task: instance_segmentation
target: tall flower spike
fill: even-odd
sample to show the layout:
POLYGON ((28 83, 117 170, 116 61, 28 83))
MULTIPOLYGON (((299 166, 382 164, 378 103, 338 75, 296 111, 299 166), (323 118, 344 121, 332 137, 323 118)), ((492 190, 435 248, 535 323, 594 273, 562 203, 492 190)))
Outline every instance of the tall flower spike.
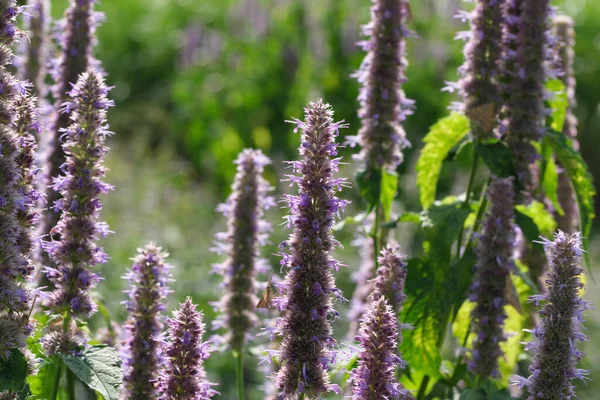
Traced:
POLYGON ((350 139, 358 142, 363 147, 359 156, 367 167, 395 170, 403 160, 402 148, 409 146, 402 124, 407 115, 411 113, 413 102, 406 98, 402 86, 406 81, 406 70, 408 63, 405 57, 406 47, 406 38, 411 34, 406 25, 409 12, 408 0, 373 0, 374 4, 371 9, 371 22, 363 28, 364 34, 370 36, 368 40, 358 43, 364 50, 368 52, 357 74, 361 87, 358 99, 360 104, 359 117, 363 123, 356 138, 350 139))
POLYGON ((546 77, 545 62, 550 60, 549 31, 550 0, 513 0, 506 3, 504 16, 503 55, 508 83, 505 89, 505 106, 503 112, 505 118, 502 123, 502 131, 506 132, 508 144, 512 151, 519 181, 530 195, 538 186, 537 179, 532 170, 533 165, 539 155, 533 144, 544 135, 543 125, 545 118, 544 101, 545 95, 544 84, 546 77))
POLYGON ((50 5, 49 0, 28 0, 27 17, 25 20, 25 29, 27 32, 29 40, 24 47, 24 59, 23 64, 19 70, 20 76, 23 80, 28 81, 33 85, 33 90, 39 100, 46 97, 47 93, 47 89, 45 81, 49 59, 48 43, 50 20, 50 5))
POLYGON ((580 233, 568 234, 558 230, 553 241, 542 239, 550 265, 550 270, 546 280, 548 294, 532 296, 529 301, 544 304, 539 312, 542 319, 541 325, 532 331, 534 341, 525 345, 526 349, 534 354, 534 360, 530 367, 531 376, 529 378, 515 377, 512 382, 522 387, 527 387, 530 394, 529 400, 544 399, 570 399, 576 397, 572 380, 577 379, 584 380, 589 371, 575 368, 583 355, 576 347, 576 343, 588 339, 579 329, 583 318, 582 312, 591 306, 579 296, 584 286, 580 279, 583 269, 579 266, 582 252, 580 233))
POLYGON ((336 385, 330 385, 327 370, 334 357, 332 348, 335 343, 333 338, 330 318, 336 319, 340 316, 333 308, 333 296, 343 300, 342 292, 336 288, 332 270, 337 270, 339 264, 331 255, 333 247, 340 244, 332 237, 331 229, 335 216, 350 202, 338 199, 335 195, 346 183, 346 178, 334 178, 333 173, 338 171, 339 158, 334 158, 337 154, 335 138, 344 124, 332 122, 333 111, 330 106, 320 101, 309 104, 305 110, 305 121, 295 120, 298 129, 302 131, 300 151, 303 160, 290 163, 296 175, 288 175, 289 181, 299 186, 299 195, 287 195, 285 199, 292 213, 287 218, 288 226, 293 228, 293 232, 285 245, 290 247, 290 253, 283 253, 281 264, 289 269, 284 281, 279 287, 285 297, 279 303, 285 314, 278 322, 279 332, 283 339, 280 349, 280 360, 282 364, 275 380, 283 399, 291 399, 303 393, 310 398, 321 398, 327 391, 339 389, 336 385))
MULTIPOLYGON (((469 17, 471 28, 468 42, 464 48, 465 61, 459 71, 462 77, 458 85, 464 99, 466 115, 476 115, 478 108, 491 103, 496 111, 502 101, 501 89, 499 85, 501 60, 502 56, 502 9, 504 5, 504 0, 477 0, 475 8, 469 17)), ((472 128, 474 136, 478 139, 493 136, 493 130, 484 131, 484 125, 489 123, 482 121, 473 121, 472 128)), ((491 116, 495 118, 495 113, 491 116)))
POLYGON ((356 338, 360 343, 362 348, 359 354, 358 366, 351 373, 351 381, 353 381, 353 400, 384 399, 410 399, 408 392, 402 388, 394 376, 396 368, 403 365, 403 361, 397 356, 398 321, 385 297, 379 297, 370 304, 364 317, 359 334, 356 338))
MULTIPOLYGON (((60 143, 62 133, 71 123, 68 112, 63 112, 63 103, 70 101, 69 93, 81 74, 96 63, 92 60, 92 48, 95 43, 95 35, 96 16, 93 10, 94 0, 71 0, 70 6, 67 10, 64 31, 64 37, 60 38, 62 50, 56 66, 51 70, 55 83, 52 93, 55 101, 50 118, 50 126, 43 146, 47 153, 45 154, 48 174, 46 180, 46 199, 48 207, 44 209, 40 229, 40 236, 47 238, 52 234, 57 239, 55 227, 60 217, 61 209, 52 205, 59 200, 60 195, 51 183, 53 179, 61 175, 61 167, 65 161, 65 152, 60 143)), ((42 265, 52 266, 51 256, 42 252, 41 257, 42 265)))
MULTIPOLYGON (((577 140, 577 129, 578 121, 573 112, 576 105, 575 94, 575 88, 576 82, 573 69, 575 36, 573 20, 567 16, 558 16, 553 19, 553 29, 556 40, 555 47, 555 69, 561 71, 560 77, 564 84, 568 98, 568 105, 563 128, 563 133, 572 140, 575 147, 579 147, 577 140)), ((557 213, 555 215, 559 229, 567 233, 575 233, 578 227, 579 215, 576 199, 568 176, 565 171, 561 171, 558 176, 559 188, 557 192, 561 206, 564 212, 562 216, 557 213)))
POLYGON ((46 267, 45 271, 49 280, 56 286, 45 300, 45 305, 54 313, 68 312, 72 316, 88 317, 95 313, 97 306, 90 296, 90 291, 100 279, 91 269, 99 263, 106 263, 107 257, 103 250, 96 242, 109 233, 107 225, 98 221, 101 206, 99 195, 107 193, 113 187, 102 181, 105 171, 103 159, 108 149, 104 144, 109 133, 106 118, 108 109, 114 103, 106 98, 110 89, 105 84, 103 78, 96 72, 91 70, 81 75, 77 83, 70 92, 71 102, 65 103, 64 110, 69 113, 73 123, 64 132, 64 148, 68 158, 61 168, 63 175, 54 179, 53 189, 60 193, 63 198, 54 203, 54 208, 61 211, 61 217, 55 229, 61 238, 60 242, 52 240, 44 243, 44 247, 52 259, 57 268, 46 267))
POLYGON ((477 260, 470 298, 476 304, 472 313, 473 331, 476 335, 473 345, 472 358, 469 363, 469 367, 472 372, 483 378, 497 377, 498 371, 498 360, 503 354, 499 343, 506 339, 503 330, 503 325, 506 315, 504 311, 506 282, 510 277, 510 272, 514 267, 513 253, 515 249, 516 239, 514 224, 514 192, 512 178, 506 179, 494 178, 487 194, 490 205, 490 209, 484 223, 483 230, 476 249, 477 260))
POLYGON ((225 250, 228 259, 220 266, 225 278, 226 293, 220 302, 218 308, 223 311, 216 325, 226 327, 228 331, 227 342, 232 349, 239 352, 245 344, 249 329, 257 325, 255 306, 258 301, 256 294, 256 274, 265 270, 266 264, 260 257, 259 246, 264 244, 271 226, 263 219, 265 207, 270 207, 274 203, 272 198, 267 196, 269 184, 262 176, 264 168, 271 161, 259 150, 246 149, 240 153, 236 161, 237 170, 232 193, 225 204, 220 205, 219 209, 228 219, 228 231, 217 236, 222 241, 217 248, 218 251, 225 250))
POLYGON ((378 258, 378 262, 380 266, 377 270, 376 275, 373 281, 374 286, 371 296, 374 301, 382 297, 386 298, 391 306, 394 313, 398 315, 401 310, 405 297, 404 290, 407 271, 406 257, 402 252, 399 245, 395 243, 389 243, 381 252, 378 258))
POLYGON ((155 392, 154 381, 161 363, 161 342, 160 337, 163 327, 161 319, 161 314, 165 309, 166 296, 171 292, 168 288, 170 277, 169 271, 172 267, 164 262, 168 255, 152 242, 138 251, 131 269, 125 277, 130 285, 129 293, 129 299, 125 302, 129 316, 126 324, 127 338, 123 348, 124 367, 123 372, 123 397, 127 399, 155 399, 155 392))
POLYGON ((34 323, 29 317, 32 295, 25 285, 33 270, 30 251, 32 240, 31 224, 35 217, 33 200, 36 196, 31 187, 32 161, 30 157, 34 147, 34 142, 30 135, 32 123, 23 122, 35 113, 35 108, 27 96, 27 85, 15 79, 10 72, 13 56, 13 46, 24 36, 15 23, 21 9, 14 0, 0 0, 0 85, 2 89, 0 93, 0 254, 0 266, 0 362, 8 358, 13 350, 25 348, 25 339, 32 334, 34 323), (25 103, 31 107, 31 115, 23 107, 25 103))
POLYGON ((192 303, 191 298, 188 297, 173 314, 173 316, 169 321, 168 342, 164 350, 165 362, 159 377, 158 391, 160 400, 202 400, 209 399, 218 392, 211 388, 213 384, 207 381, 203 365, 203 360, 209 357, 209 346, 207 342, 201 342, 205 326, 202 320, 202 313, 196 310, 196 305, 192 303))

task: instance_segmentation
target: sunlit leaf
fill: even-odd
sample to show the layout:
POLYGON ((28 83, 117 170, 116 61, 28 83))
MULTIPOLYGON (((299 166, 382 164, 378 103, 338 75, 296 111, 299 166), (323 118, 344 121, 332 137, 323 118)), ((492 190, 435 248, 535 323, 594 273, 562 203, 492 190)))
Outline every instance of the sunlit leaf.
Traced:
POLYGON ((551 79, 546 82, 546 91, 552 95, 548 102, 552 112, 551 124, 550 125, 552 129, 558 132, 562 132, 566 116, 566 112, 569 105, 568 95, 564 83, 559 79, 551 79))

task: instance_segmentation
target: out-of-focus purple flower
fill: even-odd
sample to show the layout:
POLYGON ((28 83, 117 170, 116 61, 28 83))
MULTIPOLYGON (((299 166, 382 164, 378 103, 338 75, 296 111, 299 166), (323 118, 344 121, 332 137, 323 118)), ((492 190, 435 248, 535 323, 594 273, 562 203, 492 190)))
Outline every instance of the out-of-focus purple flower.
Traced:
POLYGON ((266 270, 266 262, 260 258, 259 247, 265 243, 271 227, 263 218, 265 208, 274 204, 273 199, 267 195, 269 184, 262 176, 264 168, 271 161, 259 150, 246 149, 240 153, 236 161, 237 169, 232 193, 226 202, 218 207, 228 219, 228 231, 218 235, 220 241, 217 250, 226 252, 227 260, 218 267, 224 278, 225 294, 218 307, 222 312, 216 324, 227 328, 226 341, 232 349, 239 352, 245 344, 249 330, 258 323, 255 307, 258 301, 256 294, 256 273, 266 270))
POLYGON ((100 278, 90 269, 99 263, 106 263, 107 257, 102 248, 97 245, 97 240, 109 233, 106 224, 98 221, 101 205, 99 196, 113 188, 102 180, 105 173, 103 158, 108 149, 105 145, 106 138, 110 133, 106 122, 107 109, 114 104, 106 98, 110 89, 105 84, 104 80, 97 72, 90 70, 82 75, 70 92, 71 100, 63 106, 69 110, 73 124, 63 131, 65 152, 68 156, 62 167, 63 175, 55 178, 53 188, 63 196, 52 206, 62 211, 60 220, 54 229, 61 237, 60 241, 52 240, 42 244, 57 268, 46 267, 47 278, 55 285, 55 289, 45 298, 44 303, 54 314, 66 311, 72 316, 88 317, 95 313, 97 306, 90 296, 90 291, 96 284, 100 278))
POLYGON ((62 330, 62 326, 50 330, 39 340, 47 356, 51 356, 58 353, 74 355, 82 354, 81 353, 85 345, 85 338, 80 330, 71 328, 66 331, 62 330))
MULTIPOLYGON (((48 207, 43 210, 40 228, 40 236, 47 238, 52 235, 54 239, 59 239, 58 232, 54 229, 60 217, 61 208, 51 206, 60 199, 60 193, 52 183, 53 179, 62 174, 61 167, 65 161, 65 152, 60 142, 64 131, 71 123, 69 110, 62 107, 71 100, 69 93, 81 74, 85 73, 89 68, 98 66, 92 55, 92 48, 96 41, 95 36, 95 27, 98 16, 94 11, 95 0, 72 0, 66 12, 63 31, 58 39, 62 49, 56 64, 50 71, 55 83, 52 92, 54 103, 49 120, 49 128, 43 140, 47 173, 44 190, 48 207)), ((40 249, 40 256, 41 264, 47 266, 54 266, 51 257, 40 249)))
POLYGON ((359 354, 358 366, 351 373, 351 381, 353 381, 353 399, 358 400, 383 399, 406 399, 410 398, 409 394, 400 384, 394 376, 396 368, 404 363, 397 354, 397 343, 399 325, 398 321, 386 299, 382 296, 372 301, 365 314, 359 333, 356 338, 361 343, 361 350, 359 354))
POLYGON ((516 242, 516 233, 514 225, 514 207, 515 197, 512 178, 504 179, 495 178, 488 190, 487 196, 490 204, 490 209, 484 221, 483 232, 479 239, 476 250, 477 260, 470 298, 475 302, 475 307, 472 312, 474 338, 472 357, 469 363, 469 367, 471 371, 484 379, 492 377, 498 378, 498 360, 503 354, 499 343, 505 340, 503 326, 506 315, 504 311, 506 282, 510 277, 510 271, 515 267, 513 258, 516 242))
MULTIPOLYGON (((563 128, 563 133, 570 138, 575 148, 579 148, 579 144, 576 138, 578 121, 573 112, 576 105, 575 92, 576 81, 574 75, 573 65, 574 61, 574 50, 575 40, 574 23, 571 17, 565 16, 556 16, 553 20, 553 32, 556 39, 554 51, 555 51, 555 70, 561 71, 559 75, 564 84, 568 99, 568 105, 563 128)), ((567 173, 563 170, 559 171, 558 181, 559 187, 557 191, 559 202, 564 212, 563 216, 555 212, 555 216, 559 229, 567 233, 574 233, 578 230, 579 217, 579 213, 574 191, 573 190, 567 173)))
POLYGON ((551 59, 549 26, 550 0, 514 0, 506 2, 504 16, 503 49, 504 71, 507 80, 503 113, 504 117, 500 131, 506 132, 508 144, 512 151, 519 181, 528 193, 533 193, 538 183, 532 167, 538 157, 534 144, 545 134, 543 124, 545 119, 544 100, 545 96, 544 83, 547 75, 546 62, 551 59))
POLYGON ((23 63, 19 69, 20 78, 25 81, 29 81, 33 86, 33 91, 38 99, 44 99, 48 91, 45 81, 49 59, 48 42, 50 22, 50 4, 49 0, 28 0, 28 7, 26 12, 25 27, 29 40, 24 42, 23 56, 23 63))
POLYGON ((32 155, 35 144, 31 136, 30 123, 35 117, 36 109, 28 96, 26 83, 16 80, 10 72, 13 56, 13 47, 24 36, 16 24, 16 19, 23 9, 13 0, 0 0, 0 239, 0 362, 9 357, 12 350, 25 348, 25 339, 31 335, 35 327, 35 323, 29 316, 33 294, 27 287, 26 283, 33 271, 31 256, 32 233, 31 228, 35 218, 34 205, 37 192, 32 189, 33 170, 32 163, 32 155))
POLYGON ((277 301, 284 314, 277 324, 279 333, 283 338, 279 354, 281 366, 276 378, 276 384, 280 391, 281 398, 288 399, 295 398, 302 393, 311 398, 320 398, 329 391, 338 389, 337 385, 330 385, 327 369, 334 359, 331 319, 335 320, 340 316, 333 308, 333 298, 344 300, 341 291, 336 288, 332 270, 337 270, 339 263, 332 258, 332 250, 338 243, 332 236, 331 229, 335 216, 350 202, 336 198, 336 194, 346 183, 346 179, 332 177, 338 169, 337 147, 335 141, 339 129, 346 126, 340 122, 333 122, 333 112, 330 106, 320 101, 309 104, 305 110, 305 121, 294 120, 302 134, 299 151, 303 159, 290 163, 297 174, 288 176, 289 180, 300 188, 297 196, 289 195, 285 197, 291 212, 287 219, 293 231, 288 242, 290 253, 282 253, 282 266, 289 268, 284 282, 278 286, 285 296, 277 301))
POLYGON ((407 20, 409 13, 408 0, 373 0, 370 23, 363 27, 363 33, 370 37, 358 45, 368 52, 357 74, 358 80, 361 85, 359 96, 360 109, 358 114, 362 124, 356 138, 350 139, 358 143, 363 147, 359 156, 367 168, 384 168, 394 170, 403 160, 402 148, 409 146, 402 124, 408 114, 412 113, 414 102, 406 98, 402 86, 406 81, 406 70, 408 62, 405 56, 406 48, 406 38, 411 34, 407 27, 407 20))
POLYGON ((373 291, 371 295, 372 299, 376 300, 382 297, 386 298, 396 316, 400 312, 405 298, 404 290, 407 271, 406 257, 402 252, 399 245, 395 243, 389 243, 382 249, 378 259, 379 267, 377 270, 376 275, 373 281, 373 291))
POLYGON ((130 296, 125 305, 129 314, 125 327, 127 334, 123 349, 123 397, 129 399, 152 399, 155 395, 155 381, 161 362, 161 342, 160 337, 163 327, 161 315, 165 308, 166 297, 171 292, 168 288, 170 277, 169 271, 171 266, 165 263, 166 254, 156 244, 151 243, 138 251, 131 269, 125 277, 128 281, 130 288, 127 292, 130 296))
POLYGON ((189 297, 181 304, 179 310, 175 311, 172 318, 168 320, 169 328, 167 342, 164 349, 165 362, 158 381, 158 397, 162 400, 202 400, 209 399, 218 392, 211 388, 213 384, 207 381, 203 365, 203 360, 208 358, 210 349, 208 343, 201 340, 204 333, 204 324, 202 320, 202 313, 196 310, 196 306, 189 297))
MULTIPOLYGON (((469 40, 464 47, 463 51, 465 60, 463 65, 459 70, 461 78, 458 84, 465 103, 465 113, 470 116, 476 114, 478 107, 491 103, 497 112, 502 102, 502 94, 499 82, 501 77, 502 49, 502 28, 504 0, 477 0, 475 8, 470 15, 460 14, 463 20, 469 20, 471 28, 469 34, 469 40)), ((475 138, 480 139, 493 136, 493 130, 485 131, 482 123, 475 120, 471 127, 475 138)), ((491 117, 496 118, 495 114, 481 117, 487 118, 491 117)))
POLYGON ((529 301, 544 304, 539 312, 542 319, 540 325, 532 331, 533 341, 526 344, 526 349, 534 354, 534 360, 530 367, 531 376, 527 378, 517 376, 513 378, 513 384, 528 388, 530 400, 543 399, 570 399, 576 397, 573 383, 574 379, 585 380, 589 371, 576 368, 583 354, 577 349, 576 344, 587 339, 580 329, 583 318, 582 312, 590 308, 590 304, 581 298, 580 293, 583 287, 580 277, 583 272, 580 263, 582 251, 580 233, 568 234, 558 230, 553 241, 542 239, 550 266, 546 281, 547 285, 547 294, 532 296, 529 301))
POLYGON ((350 301, 350 306, 348 314, 348 318, 350 325, 348 335, 348 340, 353 340, 357 333, 359 328, 359 324, 368 305, 368 299, 373 289, 373 284, 372 280, 375 274, 375 266, 374 243, 372 239, 366 236, 361 236, 352 243, 360 247, 360 265, 358 270, 354 273, 352 279, 357 285, 350 301))

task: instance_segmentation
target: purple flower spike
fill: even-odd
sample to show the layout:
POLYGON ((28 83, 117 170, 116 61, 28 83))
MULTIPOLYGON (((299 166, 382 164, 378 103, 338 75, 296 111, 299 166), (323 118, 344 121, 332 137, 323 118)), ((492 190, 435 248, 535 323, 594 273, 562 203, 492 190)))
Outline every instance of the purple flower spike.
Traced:
POLYGON ((207 342, 202 342, 202 337, 204 333, 204 325, 202 321, 202 313, 196 310, 196 306, 189 297, 181 304, 179 310, 175 311, 172 318, 168 322, 169 326, 168 341, 164 350, 165 363, 159 377, 158 391, 160 400, 202 400, 209 399, 218 392, 211 388, 213 384, 207 381, 203 365, 203 360, 209 357, 209 346, 207 342))
POLYGON ((269 207, 274 203, 272 198, 267 196, 269 184, 262 176, 264 168, 271 161, 259 150, 246 149, 240 153, 236 161, 237 171, 231 196, 220 208, 228 219, 228 231, 217 236, 223 239, 218 249, 224 249, 227 254, 227 260, 220 266, 225 277, 225 295, 221 300, 219 309, 224 311, 217 321, 217 325, 226 327, 228 331, 226 339, 232 349, 239 352, 245 344, 249 330, 257 324, 258 320, 255 309, 258 299, 256 295, 256 276, 260 269, 265 270, 266 262, 260 258, 259 246, 265 243, 271 227, 263 218, 265 207, 269 207))
POLYGON ((519 182, 531 194, 538 184, 532 168, 539 155, 533 144, 545 134, 543 124, 545 119, 544 104, 545 93, 544 84, 547 74, 544 64, 551 59, 549 40, 550 0, 514 0, 508 2, 505 7, 503 40, 505 73, 509 78, 505 91, 505 106, 503 111, 505 118, 502 123, 502 130, 507 132, 507 140, 514 156, 519 182))
POLYGON ((45 98, 48 91, 45 83, 46 73, 46 67, 49 61, 49 55, 47 39, 49 35, 50 19, 50 4, 49 0, 28 0, 27 17, 25 20, 25 29, 30 40, 26 42, 23 50, 24 58, 23 64, 19 70, 20 76, 24 81, 29 81, 33 86, 33 91, 39 99, 45 98))
POLYGON ((590 308, 590 304, 581 298, 580 293, 583 287, 580 277, 583 272, 580 263, 582 251, 580 233, 568 234, 558 230, 553 241, 542 239, 550 266, 550 270, 546 280, 548 292, 544 295, 536 295, 531 301, 544 303, 539 313, 542 318, 540 325, 532 331, 534 341, 525 345, 534 355, 534 360, 530 368, 531 376, 527 378, 515 376, 512 383, 527 388, 530 394, 529 400, 546 399, 567 399, 576 398, 573 382, 574 379, 585 380, 589 371, 576 368, 583 354, 576 348, 576 343, 587 340, 585 335, 579 331, 583 320, 582 312, 590 308))
POLYGON ((353 400, 386 399, 407 399, 411 398, 409 394, 396 379, 394 375, 397 367, 402 366, 403 362, 397 354, 398 321, 385 297, 380 297, 372 302, 369 306, 362 322, 360 331, 356 339, 360 342, 362 348, 359 354, 358 366, 352 371, 350 380, 353 381, 353 400))
MULTIPOLYGON (((95 30, 97 15, 94 11, 94 0, 71 0, 71 6, 67 9, 62 36, 58 38, 62 48, 59 58, 50 72, 55 82, 52 93, 55 100, 50 117, 50 126, 43 147, 46 151, 47 172, 45 188, 48 207, 44 209, 40 229, 40 236, 47 238, 53 234, 54 239, 59 239, 54 229, 60 217, 61 208, 52 206, 60 197, 60 190, 55 189, 52 180, 62 174, 61 167, 65 161, 65 152, 60 142, 64 130, 71 124, 70 115, 64 108, 64 104, 70 101, 69 93, 78 80, 79 76, 97 64, 92 55, 92 48, 96 41, 95 36, 95 30)), ((42 251, 40 255, 42 265, 52 266, 52 257, 42 251)))
POLYGON ((34 103, 28 96, 26 84, 15 79, 10 73, 13 59, 13 48, 23 36, 16 24, 16 20, 21 11, 14 0, 0 0, 0 112, 0 288, 0 362, 8 358, 14 348, 24 351, 25 341, 34 331, 35 323, 29 317, 33 295, 26 284, 33 271, 33 265, 31 260, 32 230, 36 215, 34 208, 38 196, 31 186, 34 173, 33 162, 33 154, 35 147, 30 128, 34 123, 37 113, 34 103))
POLYGON ((283 399, 292 399, 303 393, 310 398, 319 398, 338 386, 330 385, 327 370, 334 357, 332 349, 335 342, 332 336, 331 319, 335 319, 338 314, 333 308, 333 296, 343 299, 340 292, 336 287, 332 271, 338 268, 338 262, 333 259, 331 253, 337 243, 330 232, 335 216, 349 202, 338 199, 334 194, 347 184, 345 179, 332 177, 336 167, 333 157, 337 154, 335 139, 344 123, 333 123, 331 106, 320 101, 307 105, 304 121, 295 120, 298 129, 302 131, 300 151, 303 160, 293 163, 299 173, 289 178, 299 186, 299 196, 288 196, 287 200, 292 211, 288 219, 294 227, 288 243, 291 253, 284 253, 282 263, 289 270, 280 289, 285 295, 280 304, 285 313, 278 323, 279 334, 283 337, 280 354, 281 367, 275 380, 283 399))
POLYGON ((124 367, 123 372, 123 397, 129 399, 153 399, 155 391, 154 382, 161 363, 161 344, 160 337, 163 327, 161 320, 161 314, 164 310, 167 295, 171 292, 168 288, 170 277, 169 271, 172 267, 163 261, 168 255, 159 247, 152 243, 139 250, 135 258, 131 270, 125 277, 129 281, 130 288, 128 292, 129 296, 126 305, 129 316, 126 326, 127 338, 123 348, 124 367))
POLYGON ((406 26, 409 13, 408 0, 373 0, 371 11, 371 22, 362 29, 369 39, 359 44, 368 52, 357 74, 361 87, 358 99, 360 104, 359 117, 363 123, 356 138, 350 140, 357 141, 362 147, 359 157, 368 168, 383 168, 394 170, 403 160, 402 149, 409 145, 402 124, 408 114, 412 114, 413 102, 406 98, 402 86, 406 81, 406 70, 409 62, 405 59, 406 39, 411 33, 406 26))
MULTIPOLYGON (((564 84, 568 99, 568 105, 563 128, 563 133, 571 139, 575 148, 579 148, 579 144, 576 138, 578 121, 573 112, 576 105, 575 94, 575 88, 576 82, 573 69, 575 40, 574 23, 570 17, 566 16, 558 16, 553 19, 553 32, 556 39, 555 48, 555 69, 561 72, 559 75, 564 84)), ((561 206, 564 211, 564 215, 555 214, 559 229, 567 233, 574 233, 577 231, 579 222, 579 213, 575 196, 568 176, 565 171, 560 171, 558 176, 559 184, 559 188, 557 192, 561 206)))
POLYGON ((487 194, 490 205, 490 210, 485 220, 483 230, 478 242, 476 250, 477 261, 475 269, 475 274, 471 290, 471 300, 476 303, 472 315, 475 338, 473 345, 473 357, 469 364, 471 371, 484 379, 492 377, 496 378, 498 373, 498 360, 503 354, 499 344, 506 339, 503 332, 503 325, 506 315, 504 311, 506 280, 510 278, 510 272, 514 267, 513 253, 515 249, 516 239, 514 224, 514 205, 515 197, 512 178, 504 179, 494 178, 487 194))
POLYGON ((374 285, 371 299, 376 300, 382 297, 386 298, 391 306, 394 313, 398 315, 401 310, 405 297, 404 290, 407 271, 406 257, 402 252, 399 245, 390 242, 381 252, 378 261, 380 266, 377 270, 376 275, 373 281, 374 285))
POLYGON ((90 291, 100 278, 90 269, 98 264, 106 262, 107 257, 102 248, 95 243, 108 233, 106 224, 98 221, 101 206, 99 195, 107 193, 112 187, 101 180, 105 173, 103 158, 108 149, 105 145, 106 137, 111 134, 107 129, 106 117, 108 108, 114 104, 107 98, 108 88, 99 74, 91 70, 83 74, 70 92, 72 101, 66 104, 71 111, 72 125, 63 132, 65 153, 69 156, 61 168, 64 174, 54 180, 54 189, 62 195, 62 199, 53 206, 62 211, 60 220, 54 230, 61 237, 60 241, 51 240, 42 244, 57 268, 45 268, 48 279, 56 286, 45 300, 45 305, 57 314, 67 310, 71 316, 88 317, 95 313, 97 306, 90 296, 90 291))
MULTIPOLYGON (((501 89, 499 83, 502 54, 502 28, 504 0, 477 0, 475 10, 468 16, 461 14, 465 20, 469 19, 471 28, 469 34, 469 39, 464 48, 465 62, 459 70, 462 77, 458 84, 459 88, 464 99, 466 115, 476 114, 476 108, 492 103, 497 112, 502 101, 501 89)), ((484 131, 482 126, 474 123, 472 127, 474 136, 478 139, 487 138, 493 135, 493 130, 484 131)))

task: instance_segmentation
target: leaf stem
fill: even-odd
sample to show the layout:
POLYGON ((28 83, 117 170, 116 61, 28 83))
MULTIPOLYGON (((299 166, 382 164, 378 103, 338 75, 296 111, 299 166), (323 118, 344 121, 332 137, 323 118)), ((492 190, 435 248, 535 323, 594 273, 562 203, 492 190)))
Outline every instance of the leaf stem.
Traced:
POLYGON ((417 400, 423 400, 426 393, 426 390, 429 383, 430 377, 429 375, 425 375, 421 383, 417 396, 417 400))
MULTIPOLYGON (((479 155, 474 147, 473 153, 474 155, 473 163, 472 165, 464 204, 468 207, 471 197, 471 193, 473 189, 474 183, 479 162, 479 155)), ((456 258, 460 260, 461 254, 462 242, 464 230, 464 224, 460 229, 458 237, 456 258)))
POLYGON ((238 400, 244 400, 244 378, 243 363, 243 359, 242 348, 238 351, 234 351, 233 354, 235 359, 236 371, 236 378, 237 386, 238 400))

